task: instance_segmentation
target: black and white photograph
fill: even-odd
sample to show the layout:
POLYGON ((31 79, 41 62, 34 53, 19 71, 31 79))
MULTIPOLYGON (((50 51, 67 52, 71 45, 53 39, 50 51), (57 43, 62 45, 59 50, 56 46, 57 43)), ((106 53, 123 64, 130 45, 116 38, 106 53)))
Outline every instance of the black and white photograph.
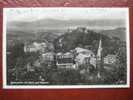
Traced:
POLYGON ((88 8, 76 7, 78 8, 70 7, 43 7, 37 8, 4 8, 3 13, 3 88, 42 88, 107 88, 130 88, 130 58, 129 19, 129 15, 128 8, 88 8))

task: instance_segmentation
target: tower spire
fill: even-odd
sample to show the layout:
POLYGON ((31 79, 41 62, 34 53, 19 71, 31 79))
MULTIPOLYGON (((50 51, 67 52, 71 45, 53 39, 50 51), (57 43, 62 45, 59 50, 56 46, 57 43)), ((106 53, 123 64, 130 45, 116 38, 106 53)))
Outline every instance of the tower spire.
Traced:
POLYGON ((102 42, 100 37, 99 45, 97 53, 97 60, 101 60, 102 54, 102 42))
POLYGON ((98 73, 97 71, 97 77, 100 78, 101 78, 101 74, 102 68, 103 67, 102 64, 102 41, 100 37, 99 44, 97 52, 97 69, 98 73))

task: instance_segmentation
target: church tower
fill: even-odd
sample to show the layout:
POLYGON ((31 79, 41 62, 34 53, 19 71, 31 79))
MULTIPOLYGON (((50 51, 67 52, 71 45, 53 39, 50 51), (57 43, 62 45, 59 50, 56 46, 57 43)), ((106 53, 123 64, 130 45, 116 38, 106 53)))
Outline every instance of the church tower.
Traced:
POLYGON ((98 78, 101 78, 101 72, 103 68, 102 61, 102 40, 100 39, 98 48, 97 52, 96 61, 97 75, 98 78))
POLYGON ((97 60, 101 60, 102 58, 102 42, 100 38, 99 45, 97 52, 97 60))

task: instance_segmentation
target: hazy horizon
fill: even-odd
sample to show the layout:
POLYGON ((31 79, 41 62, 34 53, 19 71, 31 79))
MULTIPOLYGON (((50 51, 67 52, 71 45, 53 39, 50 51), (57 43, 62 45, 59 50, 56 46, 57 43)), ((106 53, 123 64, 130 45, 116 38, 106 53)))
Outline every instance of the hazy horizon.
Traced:
POLYGON ((57 8, 5 8, 4 11, 4 17, 6 17, 6 21, 8 22, 13 21, 34 21, 43 19, 47 19, 64 20, 94 20, 113 19, 111 20, 119 19, 123 20, 125 19, 127 15, 127 10, 129 9, 121 8, 67 8, 59 7, 57 8))

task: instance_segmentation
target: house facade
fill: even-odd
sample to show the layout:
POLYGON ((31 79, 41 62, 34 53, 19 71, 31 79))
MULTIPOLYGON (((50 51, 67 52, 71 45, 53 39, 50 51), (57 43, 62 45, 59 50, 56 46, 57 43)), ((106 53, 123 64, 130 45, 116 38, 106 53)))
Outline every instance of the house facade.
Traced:
POLYGON ((72 69, 76 69, 76 65, 74 63, 74 58, 73 54, 72 54, 69 52, 65 53, 57 53, 56 58, 56 64, 57 68, 63 68, 72 69))
POLYGON ((117 59, 117 56, 112 54, 108 54, 108 55, 104 57, 104 64, 115 64, 117 59))
POLYGON ((47 45, 46 43, 42 42, 43 43, 34 42, 30 44, 26 44, 24 47, 24 52, 38 52, 36 51, 42 52, 42 53, 46 51, 47 45))

